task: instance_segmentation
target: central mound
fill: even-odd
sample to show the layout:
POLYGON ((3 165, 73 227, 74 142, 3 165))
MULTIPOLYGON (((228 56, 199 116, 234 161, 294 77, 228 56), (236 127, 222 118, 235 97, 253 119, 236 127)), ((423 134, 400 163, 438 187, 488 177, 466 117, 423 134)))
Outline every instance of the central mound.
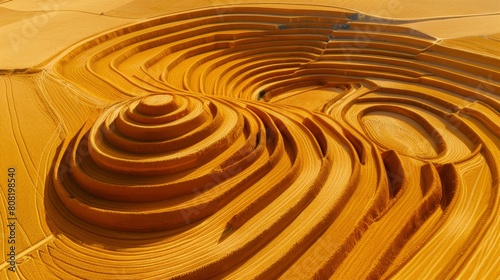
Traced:
POLYGON ((128 230, 148 230, 166 229, 188 224, 213 214, 260 179, 266 186, 265 195, 255 199, 249 207, 244 207, 229 223, 230 227, 238 226, 261 209, 267 203, 297 181, 304 159, 310 159, 310 178, 300 184, 311 184, 313 190, 326 179, 327 168, 325 136, 317 131, 316 125, 304 117, 298 119, 287 117, 247 104, 220 99, 164 93, 135 98, 113 105, 89 120, 76 137, 64 145, 66 152, 61 156, 55 181, 58 195, 73 214, 94 224, 115 229, 128 230), (306 155, 304 151, 315 151, 316 155, 306 155), (319 144, 314 137, 320 137, 319 144), (60 166, 70 166, 68 170, 60 166), (276 173, 287 169, 286 173, 276 173), (308 128, 314 129, 314 135, 308 128), (292 136, 291 130, 297 130, 292 136))
POLYGON ((160 95, 155 95, 146 97, 142 99, 138 105, 138 112, 142 114, 149 115, 164 115, 176 109, 180 106, 178 102, 172 95, 162 94, 160 95))

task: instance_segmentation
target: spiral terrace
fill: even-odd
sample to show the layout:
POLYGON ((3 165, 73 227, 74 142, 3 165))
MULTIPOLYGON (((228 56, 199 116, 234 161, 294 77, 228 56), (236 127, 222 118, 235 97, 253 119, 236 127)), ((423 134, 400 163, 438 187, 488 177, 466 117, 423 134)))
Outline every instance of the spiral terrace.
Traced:
POLYGON ((157 18, 106 32, 69 49, 52 64, 55 73, 91 97, 108 105, 94 111, 79 131, 67 136, 55 160, 48 204, 56 228, 63 233, 36 262, 46 263, 47 273, 63 277, 106 278, 112 276, 147 279, 225 277, 234 279, 311 278, 362 279, 366 278, 433 279, 500 275, 498 268, 500 129, 500 56, 472 53, 451 45, 437 44, 437 39, 395 21, 384 20, 348 11, 307 6, 291 6, 280 9, 260 5, 198 10, 157 18))

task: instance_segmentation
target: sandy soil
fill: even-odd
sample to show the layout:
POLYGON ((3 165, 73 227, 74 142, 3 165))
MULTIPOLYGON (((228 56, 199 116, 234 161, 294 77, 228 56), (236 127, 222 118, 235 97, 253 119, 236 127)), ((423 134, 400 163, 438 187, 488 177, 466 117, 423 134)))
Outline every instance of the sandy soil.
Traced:
POLYGON ((11 1, 0 3, 0 94, 2 140, 0 144, 2 253, 5 260, 0 266, 0 279, 167 279, 171 278, 350 279, 500 279, 500 193, 500 53, 499 2, 491 0, 478 5, 470 1, 387 1, 340 1, 334 6, 327 6, 330 1, 278 1, 256 4, 249 1, 182 1, 168 5, 158 1, 11 1))

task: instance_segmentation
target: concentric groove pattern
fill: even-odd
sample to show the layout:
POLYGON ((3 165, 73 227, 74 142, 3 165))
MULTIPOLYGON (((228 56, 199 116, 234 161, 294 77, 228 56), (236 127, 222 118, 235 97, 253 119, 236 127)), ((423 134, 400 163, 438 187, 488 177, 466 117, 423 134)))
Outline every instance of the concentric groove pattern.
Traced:
POLYGON ((54 251, 53 267, 72 276, 84 270, 86 278, 97 279, 110 273, 108 267, 121 267, 119 274, 134 278, 204 278, 208 277, 301 279, 308 278, 364 279, 369 278, 427 279, 470 278, 478 272, 486 278, 498 276, 499 213, 500 119, 500 59, 449 47, 432 37, 397 23, 370 18, 347 11, 297 6, 278 9, 264 6, 234 7, 194 11, 158 18, 111 31, 70 49, 54 66, 57 73, 86 92, 113 104, 96 113, 74 137, 69 137, 61 149, 54 172, 55 202, 82 220, 69 226, 90 234, 86 243, 111 243, 123 250, 101 249, 95 257, 82 249, 73 257, 60 252, 77 244, 65 239, 54 251), (131 249, 128 244, 138 238, 136 231, 157 231, 152 238, 131 249), (63 269, 70 262, 75 271, 63 269))
MULTIPOLYGON (((250 186, 264 184, 256 182, 266 177, 273 177, 279 180, 266 183, 268 189, 264 193, 265 198, 275 197, 294 184, 311 184, 302 203, 306 203, 307 197, 315 194, 324 181, 331 164, 326 158, 325 136, 310 119, 289 120, 287 126, 282 118, 275 116, 250 105, 245 107, 229 101, 215 100, 188 95, 157 94, 116 104, 88 122, 76 137, 69 143, 63 160, 69 163, 71 176, 62 172, 56 181, 56 189, 60 197, 74 214, 90 222, 110 228, 126 230, 146 230, 167 229, 191 223, 218 211, 232 199, 250 186), (308 163, 307 169, 311 171, 311 178, 299 180, 299 172, 304 169, 304 161, 308 163), (321 139, 319 144, 307 126, 312 127, 321 139), (296 137, 306 140, 310 144, 299 147, 296 137), (303 151, 316 151, 313 155, 303 151), (289 129, 296 129, 295 135, 289 129)), ((266 205, 259 202, 262 198, 237 213, 228 223, 229 228, 238 227, 266 205)))

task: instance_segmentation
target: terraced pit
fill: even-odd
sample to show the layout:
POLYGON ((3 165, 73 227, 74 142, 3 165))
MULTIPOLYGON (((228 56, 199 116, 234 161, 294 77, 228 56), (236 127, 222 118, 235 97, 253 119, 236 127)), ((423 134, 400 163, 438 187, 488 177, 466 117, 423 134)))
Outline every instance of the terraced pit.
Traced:
POLYGON ((46 206, 54 228, 63 233, 40 262, 49 264, 47 270, 64 278, 78 276, 96 280, 113 276, 148 279, 224 277, 228 278, 337 279, 419 278, 433 279, 500 275, 498 270, 500 129, 500 56, 490 56, 438 43, 437 39, 409 27, 403 22, 384 20, 349 11, 308 6, 286 6, 281 9, 260 5, 198 10, 156 18, 106 32, 69 49, 49 65, 55 74, 106 106, 95 110, 78 132, 67 136, 56 158, 46 206))

